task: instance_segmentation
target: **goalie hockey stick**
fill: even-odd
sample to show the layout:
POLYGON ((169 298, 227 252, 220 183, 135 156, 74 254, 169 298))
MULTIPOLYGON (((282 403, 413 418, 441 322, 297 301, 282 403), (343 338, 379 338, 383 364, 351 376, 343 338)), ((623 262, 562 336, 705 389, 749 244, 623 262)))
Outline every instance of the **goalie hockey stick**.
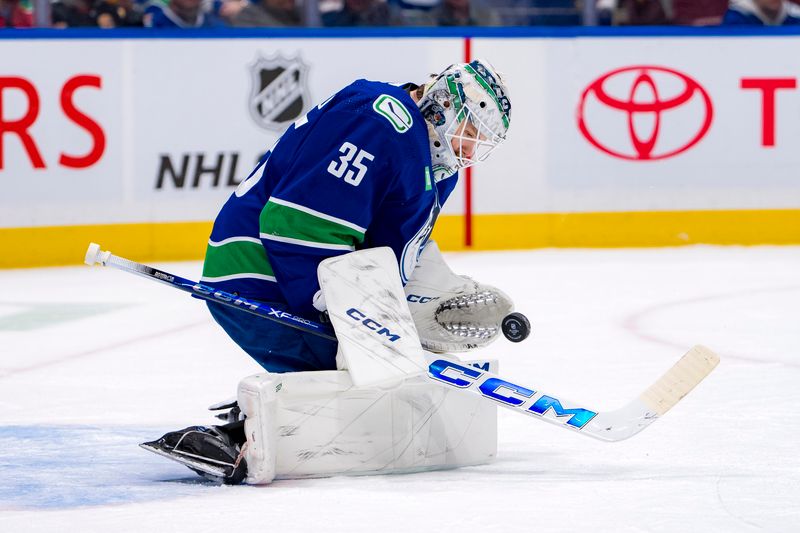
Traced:
POLYGON ((565 408, 564 405, 579 405, 572 402, 566 402, 536 389, 520 386, 477 368, 469 367, 444 357, 435 360, 429 366, 428 377, 453 387, 479 394, 517 412, 538 418, 604 441, 613 442, 627 439, 638 433, 664 414, 682 399, 718 365, 719 357, 705 346, 695 345, 671 368, 636 398, 621 408, 610 411, 600 411, 583 408, 565 408))
POLYGON ((257 315, 264 318, 275 321, 284 325, 336 341, 336 336, 332 329, 322 324, 297 316, 278 308, 273 307, 265 303, 252 300, 219 290, 161 270, 114 255, 109 251, 101 251, 99 244, 91 243, 88 248, 85 257, 85 263, 91 266, 98 264, 135 274, 173 287, 188 293, 197 298, 211 301, 257 315))
MULTIPOLYGON (((622 408, 610 411, 601 411, 579 407, 564 407, 577 405, 534 388, 519 385, 484 370, 470 366, 445 355, 429 354, 432 359, 427 368, 427 376, 435 382, 449 388, 471 392, 517 412, 540 419, 597 439, 610 442, 624 440, 640 432, 674 406, 710 373, 719 364, 719 357, 708 348, 698 345, 691 349, 671 368, 641 394, 622 408)), ((87 265, 101 264, 139 275, 172 286, 199 298, 218 302, 309 333, 335 339, 330 328, 265 304, 236 296, 151 267, 116 256, 107 251, 101 251, 99 245, 91 243, 84 259, 87 265)))

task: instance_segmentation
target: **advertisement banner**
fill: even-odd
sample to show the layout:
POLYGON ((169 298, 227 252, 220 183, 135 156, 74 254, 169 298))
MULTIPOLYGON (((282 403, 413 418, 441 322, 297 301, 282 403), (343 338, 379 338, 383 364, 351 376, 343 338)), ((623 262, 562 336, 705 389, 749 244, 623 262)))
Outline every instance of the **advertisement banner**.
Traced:
POLYGON ((67 42, 55 47, 53 42, 36 41, 22 43, 0 42, 0 128, 0 228, 56 223, 63 224, 85 223, 90 219, 101 220, 113 214, 125 197, 125 185, 121 177, 126 150, 121 105, 129 88, 123 74, 122 43, 112 42, 104 46, 91 46, 78 42, 67 42), (96 214, 89 214, 85 207, 97 207, 96 214))
POLYGON ((475 169, 479 188, 474 207, 477 213, 521 213, 720 209, 783 209, 800 207, 800 152, 796 148, 800 140, 800 55, 785 52, 800 45, 800 37, 686 38, 597 38, 521 40, 500 39, 475 41, 474 54, 502 58, 502 66, 511 81, 514 110, 513 124, 503 156, 475 169), (506 194, 508 187, 525 194, 506 194))
POLYGON ((0 103, 2 126, 0 138, 0 227, 5 227, 212 220, 229 194, 251 171, 259 157, 273 145, 283 131, 315 105, 359 77, 390 82, 425 81, 427 76, 462 58, 463 39, 403 39, 401 48, 391 39, 348 39, 112 40, 97 47, 96 41, 0 41, 0 103))
POLYGON ((487 249, 547 246, 654 246, 700 242, 750 244, 800 242, 800 86, 800 55, 786 52, 800 45, 800 35, 750 36, 564 36, 508 35, 487 30, 474 37, 379 36, 360 38, 305 36, 301 30, 283 37, 214 38, 0 39, 0 247, 22 251, 0 260, 0 266, 71 263, 84 242, 98 234, 139 258, 200 258, 213 219, 225 200, 284 131, 312 107, 357 78, 423 83, 429 75, 467 57, 488 59, 506 77, 513 105, 508 141, 461 180, 442 212, 434 236, 445 249, 487 249))

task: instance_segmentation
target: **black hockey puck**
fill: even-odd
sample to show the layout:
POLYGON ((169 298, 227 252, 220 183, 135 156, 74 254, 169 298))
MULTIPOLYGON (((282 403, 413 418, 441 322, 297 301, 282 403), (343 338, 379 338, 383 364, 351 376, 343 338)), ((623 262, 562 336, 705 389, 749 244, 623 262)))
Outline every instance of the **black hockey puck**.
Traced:
POLYGON ((509 341, 517 343, 526 339, 529 335, 531 331, 530 321, 521 313, 517 312, 513 312, 505 317, 501 323, 501 328, 504 335, 509 341))

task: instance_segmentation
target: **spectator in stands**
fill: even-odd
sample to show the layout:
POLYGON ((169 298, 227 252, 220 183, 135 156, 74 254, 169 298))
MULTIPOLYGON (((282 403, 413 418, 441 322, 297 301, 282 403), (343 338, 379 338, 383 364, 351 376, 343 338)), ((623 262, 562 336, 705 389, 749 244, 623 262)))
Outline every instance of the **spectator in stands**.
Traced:
POLYGON ((500 26, 500 21, 497 12, 491 9, 480 9, 468 0, 442 0, 442 2, 434 11, 439 26, 500 26))
POLYGON ((51 14, 52 26, 56 28, 79 27, 96 26, 96 14, 93 7, 93 0, 61 0, 54 2, 51 6, 51 14))
POLYGON ((497 26, 501 24, 500 19, 495 10, 478 8, 471 0, 442 0, 439 4, 428 10, 403 10, 404 25, 409 26, 497 26))
POLYGON ((396 20, 393 22, 388 4, 383 0, 344 0, 341 9, 329 11, 321 15, 321 19, 324 26, 386 26, 395 25, 400 22, 396 20))
POLYGON ((470 6, 470 0, 443 0, 432 12, 438 26, 468 26, 481 25, 481 23, 473 18, 470 6))
POLYGON ((101 28, 132 27, 141 27, 143 24, 143 14, 142 9, 131 0, 99 0, 95 6, 97 25, 101 28))
POLYGON ((260 0, 249 4, 236 14, 232 20, 232 25, 239 27, 290 27, 302 25, 302 19, 299 13, 295 0, 260 0))
POLYGON ((27 2, 24 3, 19 0, 0 0, 0 28, 29 28, 33 26, 33 19, 30 6, 27 2))
POLYGON ((673 20, 674 24, 694 26, 701 26, 718 25, 722 20, 724 14, 728 7, 728 0, 673 0, 674 19, 673 20))
MULTIPOLYGON (((391 15, 400 25, 413 26, 425 25, 429 21, 427 14, 429 11, 440 4, 442 0, 387 0, 391 15), (417 23, 416 20, 419 16, 425 23, 417 23)), ((323 10, 323 5, 330 0, 320 0, 320 9, 323 10)))
POLYGON ((722 25, 744 25, 775 26, 796 25, 800 24, 800 8, 784 0, 731 0, 728 11, 724 14, 722 25))
POLYGON ((673 16, 672 0, 619 0, 615 14, 614 23, 620 25, 665 25, 670 24, 673 16))
POLYGON ((214 0, 213 4, 214 8, 213 12, 219 17, 229 24, 231 24, 240 11, 241 11, 250 4, 250 0, 214 0))
POLYGON ((202 0, 169 0, 167 6, 153 2, 146 8, 143 20, 145 27, 156 28, 201 28, 218 27, 224 24, 211 13, 204 10, 202 0))

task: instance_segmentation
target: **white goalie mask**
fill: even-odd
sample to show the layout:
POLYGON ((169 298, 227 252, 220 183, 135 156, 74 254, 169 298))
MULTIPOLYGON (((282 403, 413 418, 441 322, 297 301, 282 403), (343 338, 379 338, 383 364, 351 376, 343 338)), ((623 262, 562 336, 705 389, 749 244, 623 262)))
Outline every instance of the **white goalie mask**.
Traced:
POLYGON ((511 107, 507 90, 501 78, 487 61, 476 60, 469 63, 452 65, 425 85, 423 95, 418 104, 428 127, 434 176, 436 181, 446 178, 458 171, 486 158, 505 139, 510 122, 511 107))

